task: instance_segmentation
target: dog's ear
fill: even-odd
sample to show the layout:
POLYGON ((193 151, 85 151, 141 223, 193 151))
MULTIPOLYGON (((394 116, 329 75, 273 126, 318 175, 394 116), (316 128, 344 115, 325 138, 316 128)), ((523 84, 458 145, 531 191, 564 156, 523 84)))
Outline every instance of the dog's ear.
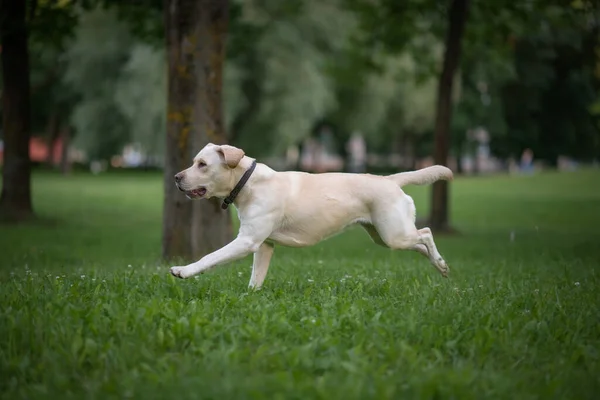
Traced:
POLYGON ((231 168, 235 168, 239 163, 245 155, 244 151, 240 149, 233 146, 227 145, 221 145, 217 151, 222 154, 224 158, 226 164, 231 168))

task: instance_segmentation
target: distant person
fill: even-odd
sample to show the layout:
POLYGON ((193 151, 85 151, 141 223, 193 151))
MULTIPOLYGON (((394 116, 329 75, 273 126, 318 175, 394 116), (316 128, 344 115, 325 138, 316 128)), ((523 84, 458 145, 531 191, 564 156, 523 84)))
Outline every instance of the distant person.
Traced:
POLYGON ((533 162, 534 155, 531 149, 528 148, 523 151, 521 158, 521 168, 520 168, 523 173, 533 173, 534 169, 533 162))
POLYGON ((354 133, 349 140, 346 147, 347 149, 349 161, 348 166, 349 172, 356 173, 364 173, 366 170, 366 163, 367 153, 366 144, 364 138, 358 133, 354 133))

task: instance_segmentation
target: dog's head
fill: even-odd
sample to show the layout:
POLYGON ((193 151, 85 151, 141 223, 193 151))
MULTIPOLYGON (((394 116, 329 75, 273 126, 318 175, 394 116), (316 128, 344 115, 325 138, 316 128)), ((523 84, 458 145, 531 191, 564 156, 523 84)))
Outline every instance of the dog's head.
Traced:
POLYGON ((186 193, 187 198, 194 199, 217 197, 226 197, 235 185, 235 180, 234 171, 245 155, 244 151, 233 146, 227 145, 217 145, 209 143, 194 157, 192 166, 180 172, 175 175, 175 181, 178 189, 186 193))

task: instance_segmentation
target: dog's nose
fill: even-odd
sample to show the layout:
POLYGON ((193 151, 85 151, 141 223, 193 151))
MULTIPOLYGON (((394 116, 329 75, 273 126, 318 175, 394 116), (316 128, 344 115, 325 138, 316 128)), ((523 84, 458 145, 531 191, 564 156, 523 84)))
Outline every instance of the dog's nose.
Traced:
POLYGON ((174 176, 176 183, 180 183, 181 179, 182 181, 183 175, 180 171, 180 173, 178 173, 174 176))

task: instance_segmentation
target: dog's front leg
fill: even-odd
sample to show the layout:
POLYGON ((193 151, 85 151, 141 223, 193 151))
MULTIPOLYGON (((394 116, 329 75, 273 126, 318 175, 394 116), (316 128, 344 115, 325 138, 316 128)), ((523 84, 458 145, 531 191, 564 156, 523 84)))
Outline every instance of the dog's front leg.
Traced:
POLYGON ((205 272, 218 265, 227 263, 244 257, 259 250, 260 243, 257 243, 251 239, 243 237, 238 237, 232 242, 220 249, 203 257, 203 258, 196 262, 185 266, 175 266, 170 269, 171 274, 180 278, 186 278, 205 272))
POLYGON ((262 285, 265 279, 270 263, 271 258, 273 254, 274 248, 271 244, 265 242, 260 245, 258 251, 254 255, 253 266, 251 278, 249 284, 249 288, 254 289, 259 289, 262 285))

